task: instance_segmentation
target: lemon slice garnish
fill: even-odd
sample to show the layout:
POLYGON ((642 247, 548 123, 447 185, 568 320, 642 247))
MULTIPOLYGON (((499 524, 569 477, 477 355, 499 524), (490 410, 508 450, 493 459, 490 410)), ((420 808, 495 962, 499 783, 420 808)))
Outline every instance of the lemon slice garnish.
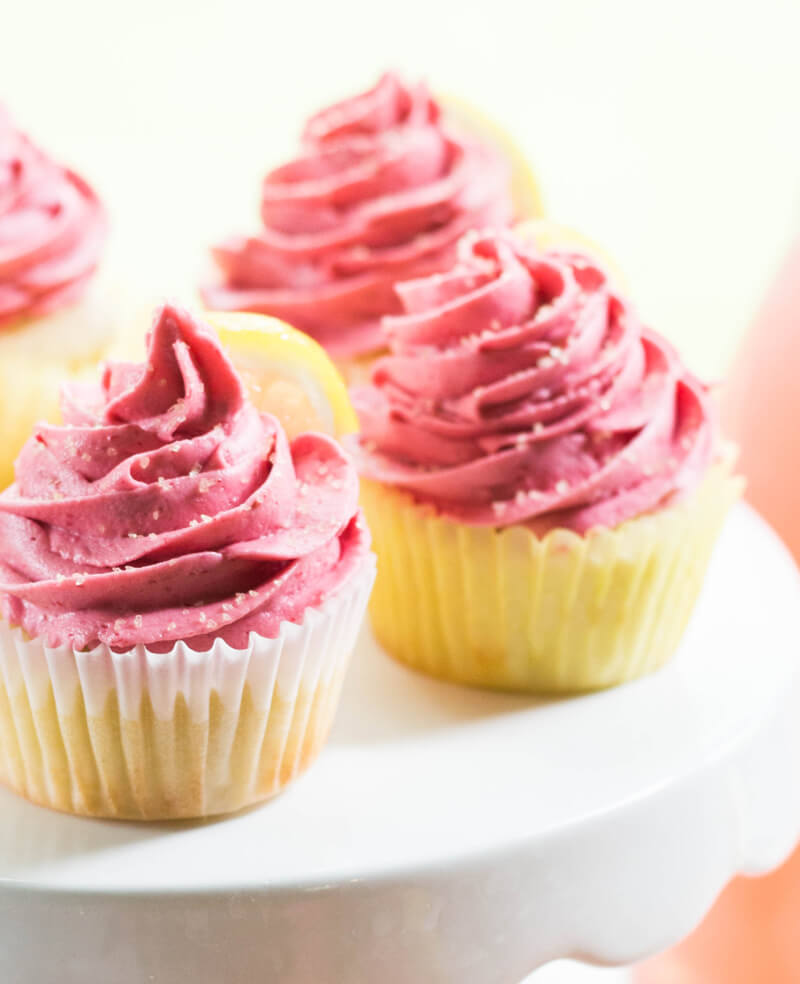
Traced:
POLYGON ((528 158, 510 134, 498 123, 485 113, 459 97, 445 93, 437 95, 447 120, 466 133, 471 134, 495 147, 511 167, 512 194, 517 220, 523 220, 542 216, 544 211, 539 184, 528 158))
POLYGON ((564 250, 585 253, 597 260, 617 287, 623 289, 627 289, 627 279, 616 260, 602 247, 588 237, 570 227, 555 223, 547 219, 537 219, 518 223, 514 228, 515 235, 522 241, 532 243, 538 250, 564 250))
POLYGON ((322 347, 306 335, 275 318, 251 313, 207 312, 202 316, 217 332, 223 345, 246 383, 251 400, 261 410, 271 413, 281 421, 290 439, 305 431, 315 431, 338 437, 357 431, 357 419, 349 400, 344 382, 322 347))

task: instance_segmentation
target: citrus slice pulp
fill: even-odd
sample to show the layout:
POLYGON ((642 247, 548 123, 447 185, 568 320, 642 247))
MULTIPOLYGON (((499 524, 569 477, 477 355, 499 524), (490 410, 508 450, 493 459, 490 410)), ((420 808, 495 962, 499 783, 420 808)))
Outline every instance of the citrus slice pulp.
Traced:
POLYGON ((217 332, 223 345, 246 383, 250 397, 258 409, 272 414, 279 419, 290 439, 305 431, 316 431, 338 438, 357 429, 357 419, 348 398, 346 386, 330 359, 320 345, 306 335, 275 318, 257 314, 222 312, 204 312, 203 317, 217 332))

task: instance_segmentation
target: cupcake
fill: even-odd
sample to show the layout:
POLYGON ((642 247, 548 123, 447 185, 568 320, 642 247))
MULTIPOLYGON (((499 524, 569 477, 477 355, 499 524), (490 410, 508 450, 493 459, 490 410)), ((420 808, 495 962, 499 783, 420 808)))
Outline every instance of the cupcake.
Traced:
POLYGON ((289 443, 277 418, 257 412, 214 335, 181 310, 166 305, 154 319, 145 364, 108 364, 100 384, 74 383, 63 390, 64 426, 39 425, 17 459, 15 483, 0 498, 0 779, 34 802, 77 814, 140 819, 198 817, 236 810, 275 794, 315 758, 330 727, 344 672, 372 586, 374 563, 358 508, 358 480, 352 464, 332 438, 308 432, 289 443))
POLYGON ((355 447, 362 483, 362 502, 372 531, 380 568, 370 612, 377 639, 397 659, 434 675, 474 685, 528 692, 571 692, 607 687, 655 670, 673 654, 695 602, 717 532, 741 488, 716 429, 707 391, 684 367, 668 342, 644 327, 593 257, 575 252, 537 251, 507 233, 466 236, 460 243, 458 262, 449 272, 398 286, 405 314, 385 321, 391 352, 376 364, 370 385, 352 391, 362 430, 355 447))
POLYGON ((96 273, 106 237, 106 215, 94 191, 80 176, 52 161, 15 128, 9 115, 0 106, 0 486, 5 487, 13 476, 13 461, 36 420, 54 414, 59 378, 94 364, 103 353, 109 332, 96 273))
MULTIPOLYGON (((485 123, 472 127, 488 139, 472 136, 454 124, 423 84, 409 85, 388 73, 370 90, 325 109, 310 118, 305 127, 300 156, 268 174, 263 183, 260 233, 230 239, 212 250, 219 269, 219 280, 202 291, 208 307, 221 310, 244 310, 271 314, 314 336, 329 352, 350 381, 363 376, 384 345, 380 325, 382 316, 400 313, 394 283, 447 268, 452 262, 456 242, 462 233, 475 226, 501 225, 539 213, 536 186, 521 158, 505 147, 485 123)), ((470 115, 461 106, 451 117, 470 115)))

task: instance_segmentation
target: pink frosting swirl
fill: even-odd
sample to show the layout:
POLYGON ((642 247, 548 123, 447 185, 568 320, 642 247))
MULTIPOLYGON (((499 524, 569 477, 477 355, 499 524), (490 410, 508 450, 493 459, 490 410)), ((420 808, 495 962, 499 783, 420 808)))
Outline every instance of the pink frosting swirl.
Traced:
POLYGON ((406 314, 386 320, 392 353, 376 363, 371 385, 353 391, 362 427, 357 463, 364 475, 405 490, 456 520, 481 525, 531 524, 538 533, 559 525, 581 533, 598 526, 611 527, 653 509, 695 486, 712 457, 714 436, 707 390, 687 372, 666 340, 644 329, 625 301, 612 289, 603 270, 588 256, 557 252, 537 253, 506 235, 466 236, 459 246, 460 262, 449 272, 398 286, 406 314))
POLYGON ((399 311, 394 283, 445 268, 451 262, 457 238, 469 228, 506 224, 513 218, 508 167, 491 148, 457 135, 443 123, 440 109, 423 85, 409 87, 388 73, 371 90, 319 112, 305 125, 303 155, 267 175, 263 185, 262 230, 258 236, 234 238, 213 250, 222 274, 222 283, 206 288, 203 296, 210 307, 264 312, 283 319, 314 336, 333 353, 348 357, 381 349, 380 317, 399 311))
POLYGON ((20 318, 41 315, 70 304, 80 297, 97 266, 106 235, 105 214, 94 192, 82 178, 50 160, 14 127, 6 111, 0 105, 0 327, 20 318))
POLYGON ((289 444, 278 421, 260 413, 245 399, 241 381, 213 335, 175 307, 167 306, 156 316, 145 365, 109 364, 99 385, 74 384, 64 394, 65 427, 40 425, 17 459, 17 482, 0 496, 0 604, 5 619, 50 642, 86 648, 101 642, 120 650, 142 643, 164 652, 178 639, 203 652, 218 638, 243 649, 251 632, 273 638, 283 620, 297 621, 343 582, 365 554, 369 542, 358 513, 358 481, 352 463, 332 440, 317 434, 304 434, 289 444))

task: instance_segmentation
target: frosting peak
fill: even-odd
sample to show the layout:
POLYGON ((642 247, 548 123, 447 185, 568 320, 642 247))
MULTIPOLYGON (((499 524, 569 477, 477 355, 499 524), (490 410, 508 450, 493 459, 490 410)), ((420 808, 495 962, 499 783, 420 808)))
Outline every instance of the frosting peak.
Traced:
POLYGON ((259 311, 280 317, 312 335, 333 352, 349 357, 381 349, 380 318, 399 311, 394 283, 449 266, 458 237, 470 227, 506 224, 512 217, 509 169, 493 150, 452 131, 443 121, 440 109, 424 85, 409 86, 388 73, 370 90, 316 113, 304 127, 302 155, 266 175, 261 203, 263 228, 258 236, 233 238, 213 251, 222 274, 221 282, 205 290, 206 303, 215 308, 259 311))
POLYGON ((391 353, 376 364, 370 385, 353 391, 362 429, 357 461, 363 474, 406 490, 459 521, 490 525, 528 523, 541 530, 560 525, 582 533, 595 526, 613 527, 693 487, 710 461, 714 439, 707 390, 685 369, 668 342, 643 327, 625 301, 612 288, 604 271, 588 256, 564 252, 537 253, 506 234, 466 235, 459 245, 458 261, 449 272, 398 286, 405 314, 385 320, 391 353))
POLYGON ((7 112, 0 105, 0 328, 20 318, 40 315, 67 305, 78 299, 96 268, 106 235, 106 222, 104 212, 94 192, 82 178, 50 160, 15 128, 7 112))
POLYGON ((335 443, 322 435, 304 434, 290 444, 275 417, 260 414, 245 397, 241 381, 213 335, 180 309, 166 305, 156 316, 144 365, 107 365, 99 385, 74 384, 64 390, 64 426, 39 425, 17 460, 17 483, 0 496, 0 602, 5 618, 55 645, 67 642, 81 649, 103 643, 122 649, 138 644, 167 649, 180 639, 203 651, 218 637, 242 649, 250 632, 272 637, 283 619, 297 621, 345 579, 366 550, 367 538, 359 519, 357 478, 352 465, 335 443))

